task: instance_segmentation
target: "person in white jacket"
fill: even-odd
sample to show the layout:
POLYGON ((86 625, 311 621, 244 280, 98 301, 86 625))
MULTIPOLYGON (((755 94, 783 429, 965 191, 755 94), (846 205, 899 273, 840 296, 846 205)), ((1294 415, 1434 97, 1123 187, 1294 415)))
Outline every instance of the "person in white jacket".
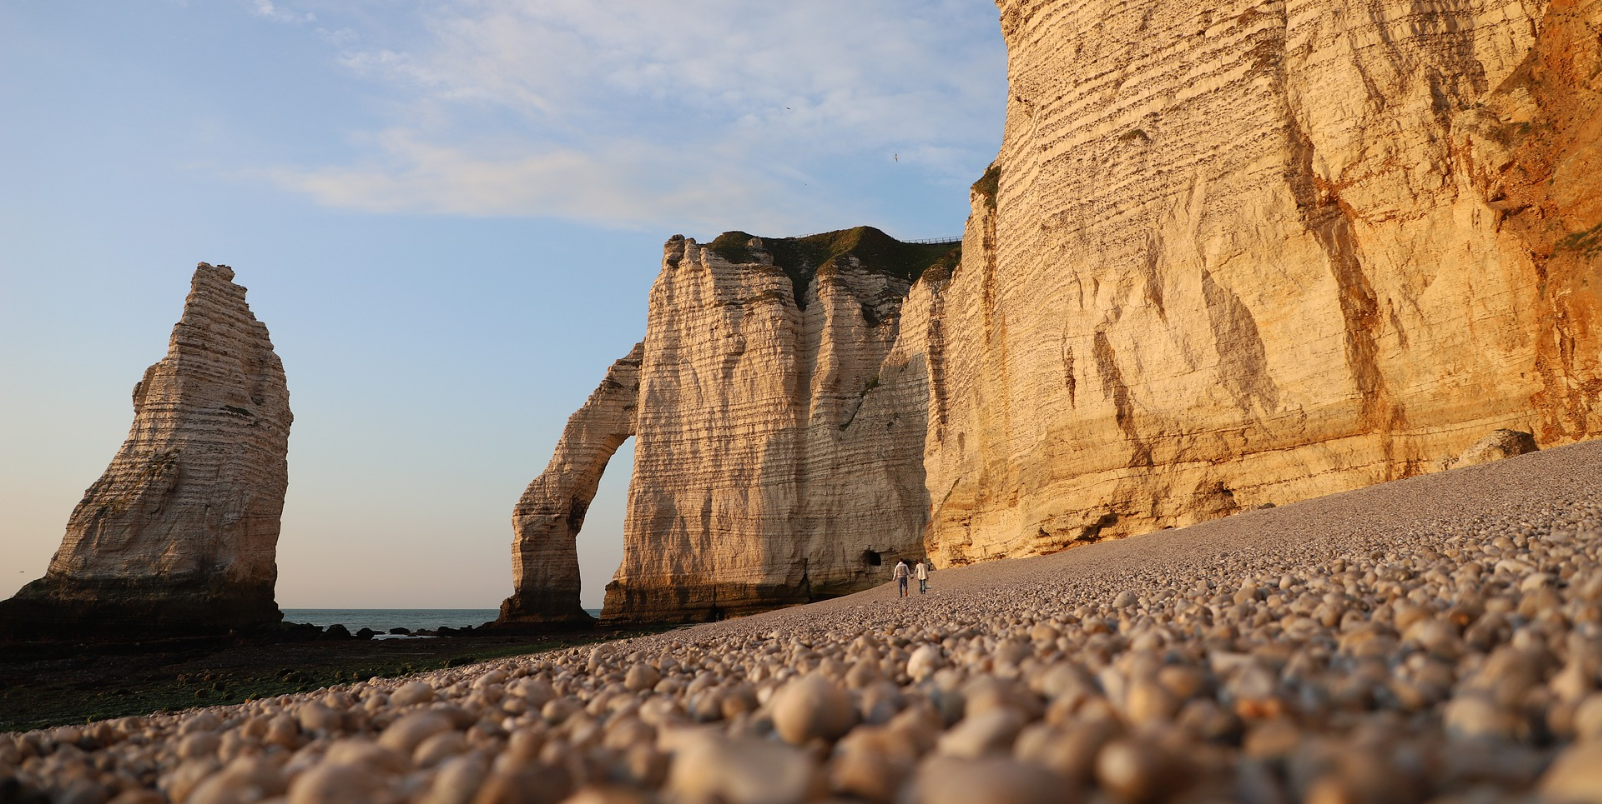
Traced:
POLYGON ((919 592, 922 595, 926 593, 929 574, 929 568, 926 560, 921 559, 915 566, 914 571, 914 577, 918 580, 919 592))
POLYGON ((899 598, 908 596, 908 581, 910 573, 909 567, 904 560, 899 560, 893 570, 893 577, 898 582, 899 598))

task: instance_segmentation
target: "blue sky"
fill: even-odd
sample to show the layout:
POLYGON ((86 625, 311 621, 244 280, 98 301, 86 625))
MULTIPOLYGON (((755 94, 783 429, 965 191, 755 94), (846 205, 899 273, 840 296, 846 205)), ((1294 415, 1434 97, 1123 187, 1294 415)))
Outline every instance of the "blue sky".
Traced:
MULTIPOLYGON (((296 418, 290 441, 290 481, 279 548, 278 602, 285 607, 492 607, 510 592, 510 510, 525 485, 543 469, 567 417, 644 331, 646 298, 666 237, 679 232, 705 241, 730 228, 779 237, 870 223, 905 239, 959 234, 967 211, 967 188, 997 153, 1006 94, 1005 59, 994 5, 986 0, 773 3, 460 0, 129 0, 98 2, 16 0, 0 11, 0 237, 0 597, 43 573, 73 506, 115 453, 131 424, 130 388, 163 354, 196 261, 231 264, 285 364, 296 418)), ((596 606, 619 557, 629 449, 615 457, 580 539, 585 605, 596 606)))

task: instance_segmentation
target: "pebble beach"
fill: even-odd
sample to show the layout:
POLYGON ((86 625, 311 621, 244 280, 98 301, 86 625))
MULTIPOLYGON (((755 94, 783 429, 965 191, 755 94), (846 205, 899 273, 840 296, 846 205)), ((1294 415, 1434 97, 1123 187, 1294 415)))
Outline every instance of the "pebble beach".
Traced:
POLYGON ((627 640, 211 708, 0 735, 0 801, 144 804, 415 802, 434 804, 666 802, 744 804, 804 802, 1450 802, 1600 801, 1600 445, 1590 442, 1045 556, 935 571, 928 594, 899 599, 893 583, 849 597, 627 640))

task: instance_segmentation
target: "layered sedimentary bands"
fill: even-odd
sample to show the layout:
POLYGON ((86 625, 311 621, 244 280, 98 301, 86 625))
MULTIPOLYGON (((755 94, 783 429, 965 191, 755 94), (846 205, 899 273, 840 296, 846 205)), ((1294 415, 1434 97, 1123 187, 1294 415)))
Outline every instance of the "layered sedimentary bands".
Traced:
POLYGON ((1496 428, 1526 431, 1543 447, 1599 435, 1599 3, 1479 2, 1430 6, 1400 2, 1237 3, 1218 6, 1148 1, 1136 5, 1002 2, 1011 89, 995 201, 977 198, 966 237, 964 263, 946 288, 947 385, 933 405, 947 420, 931 433, 925 479, 934 503, 927 540, 941 561, 952 563, 1057 550, 1083 540, 1137 533, 1439 469, 1496 428))
POLYGON ((629 437, 636 437, 634 470, 627 504, 624 561, 607 592, 603 620, 672 620, 740 613, 854 591, 881 579, 897 559, 919 555, 927 508, 922 471, 927 384, 924 356, 931 283, 909 294, 914 280, 951 270, 954 244, 902 244, 873 229, 862 228, 805 238, 765 241, 737 231, 704 246, 678 236, 666 244, 661 273, 651 291, 646 339, 613 367, 584 407, 571 418, 548 469, 527 490, 514 513, 515 594, 503 604, 503 621, 571 621, 579 611, 574 538, 608 457, 629 437))
MULTIPOLYGON (((1462 452, 1499 429, 1531 434, 1541 448, 1600 435, 1599 3, 1574 0, 1419 5, 1405 2, 1068 3, 1002 1, 1011 90, 1000 157, 975 188, 960 262, 955 269, 887 271, 862 260, 781 260, 797 241, 670 241, 652 296, 630 428, 611 437, 638 437, 622 567, 609 589, 604 619, 674 619, 803 600, 879 581, 892 558, 928 552, 939 566, 1038 554, 1451 467, 1462 452)), ((546 549, 521 524, 515 555, 526 562, 546 549)))
POLYGON ((199 264, 180 320, 174 328, 165 358, 148 368, 132 393, 135 416, 129 436, 103 475, 89 488, 72 513, 65 537, 46 574, 0 605, 0 623, 9 634, 196 632, 276 622, 282 617, 274 601, 275 551, 287 481, 287 439, 292 419, 283 368, 272 347, 266 327, 252 315, 230 267, 199 264))

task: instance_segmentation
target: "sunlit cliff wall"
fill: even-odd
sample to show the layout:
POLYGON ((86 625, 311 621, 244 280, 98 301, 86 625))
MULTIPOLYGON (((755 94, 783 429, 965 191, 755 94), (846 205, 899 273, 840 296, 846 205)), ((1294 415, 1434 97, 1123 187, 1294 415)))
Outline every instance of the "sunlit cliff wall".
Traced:
POLYGON ((1004 140, 990 187, 977 186, 961 266, 946 289, 944 391, 931 403, 945 421, 931 421, 925 468, 933 507, 927 545, 948 563, 1053 551, 1083 541, 1152 530, 1444 468, 1459 451, 1498 427, 1526 430, 1547 446, 1599 435, 1598 3, 1237 2, 1217 5, 1151 1, 1132 3, 1000 2, 1010 58, 1010 94, 1004 140))
MULTIPOLYGON (((1001 0, 1011 88, 1000 156, 974 188, 960 263, 892 273, 853 259, 783 271, 762 243, 670 241, 651 299, 634 406, 610 444, 638 436, 623 563, 608 593, 604 619, 670 619, 734 613, 866 587, 888 577, 873 561, 929 553, 941 565, 1049 552, 1447 468, 1471 444, 1500 428, 1532 433, 1542 448, 1600 436, 1599 2, 1584 0, 1234 2, 1001 0)), ((590 497, 541 502, 552 512, 583 510, 590 497)), ((520 529, 514 561, 543 554, 520 529)))

